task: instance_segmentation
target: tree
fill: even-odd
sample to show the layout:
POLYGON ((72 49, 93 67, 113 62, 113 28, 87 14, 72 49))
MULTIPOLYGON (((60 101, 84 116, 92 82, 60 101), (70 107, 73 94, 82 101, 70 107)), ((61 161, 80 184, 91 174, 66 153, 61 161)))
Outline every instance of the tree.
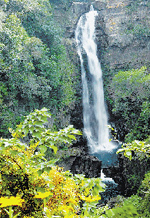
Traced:
POLYGON ((75 92, 73 80, 74 71, 74 67, 67 56, 65 48, 61 42, 62 32, 53 19, 51 6, 48 0, 30 1, 25 0, 21 1, 7 0, 1 2, 0 21, 1 26, 0 31, 0 38, 1 42, 0 47, 0 84, 2 84, 0 92, 0 106, 1 110, 0 115, 0 135, 10 136, 8 129, 9 127, 13 127, 21 121, 25 115, 36 108, 40 109, 45 106, 51 109, 51 111, 57 115, 61 108, 63 115, 74 105, 75 99, 75 92))
POLYGON ((121 131, 124 132, 126 141, 130 142, 136 139, 141 140, 143 140, 148 137, 150 129, 150 109, 150 73, 149 75, 146 67, 142 67, 141 69, 133 69, 128 71, 122 72, 124 71, 120 71, 114 76, 110 85, 110 89, 111 97, 113 101, 112 105, 113 109, 112 111, 118 120, 117 123, 121 125, 122 123, 122 126, 121 131))

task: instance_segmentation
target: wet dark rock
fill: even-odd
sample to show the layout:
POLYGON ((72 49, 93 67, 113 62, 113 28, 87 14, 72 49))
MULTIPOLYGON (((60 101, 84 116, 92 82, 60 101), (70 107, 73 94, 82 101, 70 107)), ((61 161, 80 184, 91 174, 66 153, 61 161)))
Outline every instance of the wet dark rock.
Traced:
POLYGON ((112 181, 103 181, 105 185, 106 185, 105 190, 104 192, 100 193, 101 197, 101 199, 99 203, 102 204, 107 204, 110 199, 114 197, 115 197, 120 194, 119 190, 118 189, 118 184, 112 181))
POLYGON ((150 169, 150 159, 149 159, 145 157, 141 159, 136 154, 131 161, 122 154, 120 154, 119 156, 118 154, 119 165, 114 167, 104 168, 103 171, 106 176, 109 177, 113 178, 116 183, 118 183, 118 188, 123 195, 126 196, 130 196, 136 193, 141 183, 144 178, 145 173, 149 171, 150 169))
POLYGON ((95 178, 100 177, 101 173, 101 161, 99 160, 95 157, 89 155, 86 153, 82 152, 75 155, 71 155, 68 157, 62 160, 59 164, 60 166, 64 167, 64 170, 69 170, 74 174, 84 174, 86 178, 90 178, 95 177, 95 178))
POLYGON ((84 174, 85 176, 85 177, 89 178, 96 177, 100 177, 101 173, 101 161, 100 161, 95 157, 87 155, 80 155, 82 156, 77 156, 73 162, 71 168, 71 172, 74 174, 84 174))

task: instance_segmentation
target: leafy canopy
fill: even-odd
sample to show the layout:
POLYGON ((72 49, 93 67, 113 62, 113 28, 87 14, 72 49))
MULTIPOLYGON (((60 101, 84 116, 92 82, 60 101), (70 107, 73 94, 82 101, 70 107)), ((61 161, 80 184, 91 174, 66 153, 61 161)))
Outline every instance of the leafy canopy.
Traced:
POLYGON ((0 136, 10 136, 8 128, 13 128, 24 119, 22 117, 37 108, 40 109, 44 107, 50 108, 53 113, 58 116, 58 111, 62 110, 63 115, 74 105, 75 99, 75 95, 73 77, 75 69, 68 57, 66 50, 62 43, 62 34, 63 32, 53 18, 52 9, 49 0, 33 0, 29 1, 25 0, 22 1, 18 0, 7 0, 1 2, 0 9, 0 87, 0 136))
POLYGON ((147 70, 144 66, 139 69, 134 69, 127 71, 119 71, 113 78, 110 87, 111 97, 113 101, 112 107, 113 107, 112 111, 116 118, 120 124, 121 128, 121 132, 125 134, 126 142, 131 142, 134 140, 143 140, 147 138, 150 133, 150 106, 150 75, 147 70))

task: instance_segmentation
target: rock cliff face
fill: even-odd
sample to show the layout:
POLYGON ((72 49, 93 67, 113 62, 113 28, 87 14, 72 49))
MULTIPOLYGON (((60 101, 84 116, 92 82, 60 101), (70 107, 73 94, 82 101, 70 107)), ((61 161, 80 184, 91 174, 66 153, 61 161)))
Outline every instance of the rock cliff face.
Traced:
POLYGON ((99 177, 101 176, 101 167, 102 161, 101 161, 96 157, 92 156, 88 154, 86 146, 82 146, 87 143, 83 142, 80 144, 77 143, 77 147, 73 145, 68 149, 66 150, 60 150, 57 152, 58 158, 59 160, 57 164, 62 167, 65 169, 63 170, 69 170, 74 174, 84 174, 86 178, 99 177))
MULTIPOLYGON (((92 2, 94 9, 98 11, 98 15, 96 18, 96 31, 97 53, 102 66, 105 94, 105 98, 109 113, 109 122, 115 123, 118 134, 122 134, 121 124, 118 124, 116 119, 111 112, 111 106, 109 100, 109 95, 111 94, 111 90, 109 90, 109 84, 114 74, 120 70, 126 71, 126 70, 134 68, 135 69, 145 65, 149 71, 150 63, 150 28, 149 30, 150 22, 150 2, 147 0, 94 0, 90 1, 86 0, 87 1, 78 1, 65 5, 59 4, 55 5, 54 14, 56 20, 64 30, 64 44, 65 44, 70 58, 76 67, 76 73, 79 79, 76 89, 77 101, 74 110, 72 110, 71 120, 75 127, 82 129, 83 125, 82 120, 82 90, 80 66, 79 58, 77 54, 75 38, 75 34, 76 26, 80 16, 89 11, 91 3, 92 2)), ((66 167, 70 166, 70 168, 73 172, 78 173, 87 172, 87 167, 85 167, 83 158, 75 156, 77 158, 69 159, 70 163, 66 167)), ((131 168, 125 160, 122 164, 124 170, 119 175, 117 170, 118 179, 115 181, 119 181, 127 186, 130 186, 128 182, 124 183, 128 179, 128 175, 125 171, 127 167, 131 168)), ((85 143, 79 145, 78 147, 85 146, 85 143)), ((87 166, 91 161, 89 158, 87 166)), ((121 189, 128 188, 126 187, 121 187, 121 189)), ((93 165, 96 162, 92 162, 93 165)), ((137 164, 137 162, 132 164, 137 164)))
POLYGON ((65 159, 60 162, 60 166, 64 166, 62 167, 66 170, 70 170, 73 174, 84 174, 86 178, 90 178, 94 177, 96 178, 101 176, 101 161, 96 158, 96 157, 88 155, 87 153, 81 153, 83 154, 71 156, 65 159))
MULTIPOLYGON (((105 51, 103 51, 103 57, 101 61, 104 62, 104 65, 108 65, 109 69, 125 69, 129 67, 135 67, 133 68, 139 67, 144 64, 150 63, 150 33, 147 29, 149 25, 150 19, 150 10, 148 6, 148 3, 140 1, 141 3, 139 4, 135 1, 129 1, 125 0, 120 2, 118 1, 110 1, 110 3, 106 5, 107 10, 106 8, 103 12, 104 21, 105 27, 104 32, 107 37, 107 45, 105 51)), ((97 32, 98 44, 99 45, 101 44, 101 40, 99 40, 99 32, 97 32)))
MULTIPOLYGON (((96 24, 96 35, 98 47, 98 52, 102 65, 106 65, 110 69, 119 69, 131 67, 139 67, 143 64, 146 64, 150 62, 150 32, 149 28, 150 22, 150 3, 146 0, 120 0, 122 1, 116 0, 96 0, 91 2, 95 9, 98 13, 96 24)), ((90 5, 91 3, 79 2, 74 2, 67 8, 63 8, 63 6, 58 6, 55 9, 55 16, 64 28, 65 32, 65 39, 66 43, 71 39, 73 44, 74 38, 74 34, 76 27, 76 25, 81 15, 89 11, 90 5)), ((71 47, 68 46, 69 49, 73 49, 71 47)))
MULTIPOLYGON (((109 84, 113 75, 120 70, 124 70, 123 71, 134 68, 135 69, 145 65, 149 68, 150 64, 150 31, 149 27, 150 23, 150 4, 148 0, 104 0, 98 0, 88 1, 84 2, 73 2, 67 6, 59 5, 55 6, 55 17, 56 19, 64 30, 64 44, 66 45, 70 58, 74 63, 77 67, 77 73, 80 79, 80 65, 79 60, 76 49, 76 43, 74 38, 76 26, 79 19, 81 15, 89 11, 91 3, 91 1, 94 7, 98 12, 98 15, 96 19, 96 38, 98 50, 97 49, 98 56, 102 66, 105 93, 105 97, 107 104, 110 117, 109 116, 109 121, 115 123, 118 130, 121 128, 116 119, 111 113, 111 106, 108 100, 112 90, 109 90, 109 84)), ((75 108, 72 113, 72 121, 74 125, 78 128, 82 128, 82 90, 81 79, 77 86, 77 94, 78 100, 75 108)))

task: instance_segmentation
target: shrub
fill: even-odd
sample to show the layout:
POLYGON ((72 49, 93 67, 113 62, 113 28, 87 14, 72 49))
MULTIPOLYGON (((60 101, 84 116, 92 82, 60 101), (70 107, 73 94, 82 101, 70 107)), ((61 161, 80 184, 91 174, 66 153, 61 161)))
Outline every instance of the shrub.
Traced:
POLYGON ((113 109, 112 110, 113 114, 116 118, 118 125, 122 126, 120 131, 123 133, 126 140, 126 142, 131 142, 134 140, 143 140, 147 138, 150 133, 150 124, 149 120, 150 116, 150 103, 149 105, 150 97, 150 76, 148 73, 147 68, 143 66, 139 69, 134 69, 126 71, 119 71, 112 79, 110 86, 110 94, 113 101, 112 105, 113 109))
POLYGON ((11 217, 17 217, 18 213, 22 217, 30 216, 37 217, 52 217, 55 215, 62 217, 79 217, 81 213, 84 218, 86 214, 94 214, 96 209, 97 204, 100 199, 99 192, 103 190, 100 179, 96 178, 90 179, 86 178, 82 175, 77 175, 73 176, 70 172, 64 172, 62 168, 53 165, 57 159, 46 160, 45 155, 48 148, 52 149, 54 153, 56 153, 60 144, 66 143, 70 144, 76 139, 74 135, 77 134, 82 134, 71 126, 56 132, 52 132, 48 127, 48 120, 51 116, 47 109, 44 108, 40 110, 36 110, 28 115, 23 122, 18 125, 15 131, 11 129, 12 138, 6 139, 1 138, 0 143, 0 190, 1 218, 6 217, 6 212, 11 217), (12 200, 12 199, 14 199, 14 204, 12 200))

